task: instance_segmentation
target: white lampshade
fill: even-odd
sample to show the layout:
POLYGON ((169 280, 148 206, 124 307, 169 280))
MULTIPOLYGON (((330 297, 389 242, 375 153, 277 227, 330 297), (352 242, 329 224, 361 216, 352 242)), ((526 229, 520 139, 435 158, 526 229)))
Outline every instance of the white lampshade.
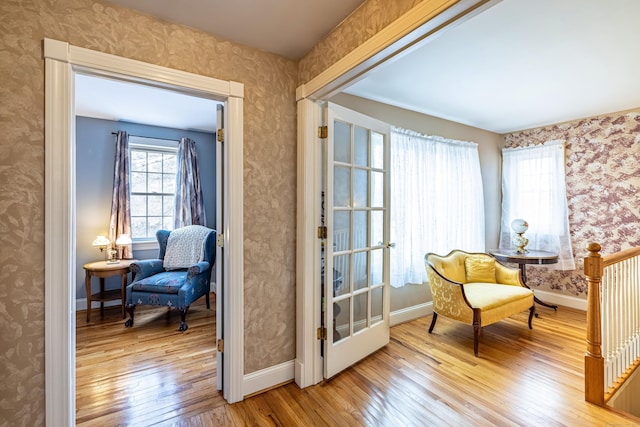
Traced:
POLYGON ((130 236, 127 234, 122 234, 117 238, 116 243, 116 245, 121 246, 130 245, 132 244, 132 240, 130 236))
POLYGON ((97 236, 95 240, 93 241, 92 246, 97 247, 103 248, 109 245, 110 243, 109 239, 107 237, 100 235, 101 236, 97 236))

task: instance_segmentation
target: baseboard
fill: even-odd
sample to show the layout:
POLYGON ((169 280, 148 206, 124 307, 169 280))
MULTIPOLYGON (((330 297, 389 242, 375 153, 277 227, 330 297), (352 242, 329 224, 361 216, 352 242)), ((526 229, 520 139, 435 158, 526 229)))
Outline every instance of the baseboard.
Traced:
POLYGON ((390 315, 390 326, 393 326, 432 314, 433 312, 433 302, 429 302, 413 306, 394 311, 390 315))
POLYGON ((268 368, 245 375, 243 379, 242 393, 244 397, 255 394, 259 392, 264 391, 284 383, 286 383, 294 380, 295 368, 295 361, 291 360, 268 368))
POLYGON ((562 294, 555 292, 535 290, 535 294, 538 299, 544 302, 552 304, 576 309, 586 311, 587 307, 587 300, 583 298, 562 294))

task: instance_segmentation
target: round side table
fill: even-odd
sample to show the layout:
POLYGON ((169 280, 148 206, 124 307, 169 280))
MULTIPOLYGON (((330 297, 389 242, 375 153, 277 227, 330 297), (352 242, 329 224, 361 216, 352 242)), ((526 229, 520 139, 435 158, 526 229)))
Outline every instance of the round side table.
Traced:
POLYGON ((126 288, 131 264, 137 260, 120 260, 116 263, 110 263, 106 261, 91 262, 84 265, 85 273, 85 283, 87 298, 87 307, 86 322, 90 321, 92 302, 100 302, 101 317, 104 317, 104 302, 121 299, 121 304, 122 316, 125 317, 126 288), (121 275, 121 287, 118 289, 105 290, 105 278, 121 275), (99 278, 100 286, 100 290, 96 293, 92 293, 91 284, 91 278, 95 276, 99 278))

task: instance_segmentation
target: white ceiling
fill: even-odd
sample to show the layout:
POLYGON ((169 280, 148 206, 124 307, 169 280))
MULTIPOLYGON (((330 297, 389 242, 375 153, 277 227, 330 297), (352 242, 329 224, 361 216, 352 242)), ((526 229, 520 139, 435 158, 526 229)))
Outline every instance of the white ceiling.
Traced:
POLYGON ((191 96, 172 91, 149 86, 104 78, 77 74, 75 84, 76 97, 75 101, 76 115, 115 121, 120 121, 187 130, 202 131, 212 133, 216 131, 216 105, 221 102, 191 96))
POLYGON ((496 5, 446 32, 392 63, 384 66, 345 91, 352 94, 496 132, 503 133, 640 107, 640 0, 504 0, 496 5))
MULTIPOLYGON (((429 40, 392 62, 380 67, 347 89, 348 93, 496 132, 503 133, 640 107, 640 26, 636 22, 640 17, 640 0, 504 0, 493 7, 429 40)), ((292 58, 300 57, 358 6, 363 0, 236 0, 232 1, 210 0, 114 0, 110 2, 137 9, 172 22, 189 25, 228 39, 292 58)), ((81 115, 186 129, 212 131, 215 127, 215 102, 188 97, 164 90, 141 87, 104 79, 84 81, 80 75, 76 92, 76 112, 81 115), (171 95, 175 99, 163 104, 163 95, 171 95), (191 108, 191 101, 205 104, 191 108), (96 92, 100 81, 102 93, 96 92), (118 108, 108 111, 117 102, 118 108), (138 95, 137 91, 152 90, 138 95)))

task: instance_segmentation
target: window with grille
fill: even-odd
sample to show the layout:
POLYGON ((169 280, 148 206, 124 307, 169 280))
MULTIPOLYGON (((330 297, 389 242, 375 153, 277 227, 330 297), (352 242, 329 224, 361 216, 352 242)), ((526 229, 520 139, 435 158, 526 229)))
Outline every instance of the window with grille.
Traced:
POLYGON ((162 140, 160 145, 158 140, 147 138, 137 138, 143 141, 131 142, 135 137, 131 137, 129 147, 130 160, 131 220, 132 238, 137 241, 154 240, 156 231, 160 229, 173 230, 173 207, 175 191, 176 171, 177 142, 162 140))

